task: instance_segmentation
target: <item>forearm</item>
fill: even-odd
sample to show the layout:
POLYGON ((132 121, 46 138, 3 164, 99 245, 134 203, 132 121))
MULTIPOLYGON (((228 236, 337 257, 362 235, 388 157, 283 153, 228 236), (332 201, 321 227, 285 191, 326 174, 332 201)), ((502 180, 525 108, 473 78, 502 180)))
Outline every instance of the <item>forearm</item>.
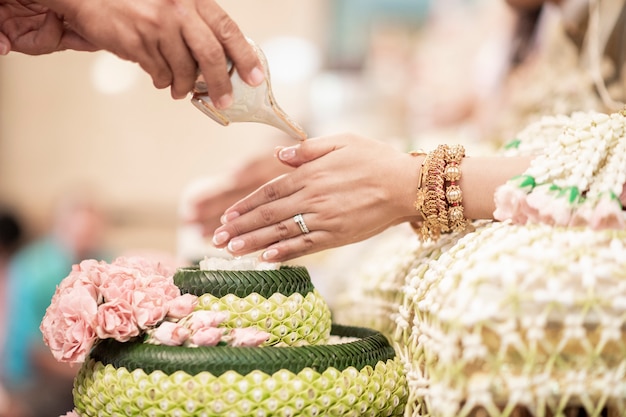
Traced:
MULTIPOLYGON (((531 161, 531 157, 464 157, 460 165, 461 177, 458 183, 462 192, 464 214, 467 219, 492 219, 495 208, 494 195, 495 189, 514 176, 522 174, 528 167, 531 161)), ((418 214, 413 203, 409 209, 407 206, 407 213, 412 211, 413 215, 418 214)), ((415 159, 418 168, 426 156, 420 156, 415 159)), ((421 221, 421 216, 416 217, 421 221)))
POLYGON ((494 193, 497 187, 503 184, 512 177, 522 174, 529 166, 531 159, 530 157, 466 157, 460 165, 462 174, 459 184, 463 194, 463 205, 466 218, 471 219, 491 219, 495 210, 494 193))

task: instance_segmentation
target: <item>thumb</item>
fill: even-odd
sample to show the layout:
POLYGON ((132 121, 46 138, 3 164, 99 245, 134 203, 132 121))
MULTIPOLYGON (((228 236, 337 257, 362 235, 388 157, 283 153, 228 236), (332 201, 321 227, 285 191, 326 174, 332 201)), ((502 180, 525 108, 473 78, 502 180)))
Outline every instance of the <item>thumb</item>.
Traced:
POLYGON ((295 168, 303 164, 319 158, 336 149, 336 145, 332 144, 332 141, 327 141, 322 138, 314 138, 312 139, 308 139, 299 144, 291 146, 280 146, 275 148, 275 156, 284 164, 295 168))
POLYGON ((11 48, 11 43, 9 39, 1 32, 0 33, 0 55, 6 55, 10 52, 11 48))

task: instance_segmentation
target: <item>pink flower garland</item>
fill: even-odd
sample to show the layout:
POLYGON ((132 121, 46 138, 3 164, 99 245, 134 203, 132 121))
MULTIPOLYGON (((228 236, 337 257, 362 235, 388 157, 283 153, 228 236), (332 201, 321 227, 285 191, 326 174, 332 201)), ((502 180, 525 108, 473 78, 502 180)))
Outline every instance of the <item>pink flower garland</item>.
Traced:
POLYGON ((626 227, 620 199, 611 193, 605 193, 593 199, 582 197, 577 189, 573 187, 563 189, 553 185, 545 184, 537 185, 531 176, 518 176, 497 188, 494 197, 496 209, 493 214, 495 219, 500 221, 509 220, 516 224, 535 224, 539 223, 558 226, 589 227, 594 230, 609 229, 622 229, 626 227))
POLYGON ((148 342, 159 344, 197 346, 208 346, 215 345, 222 341, 234 346, 258 346, 269 338, 269 334, 253 328, 228 330, 216 327, 228 317, 223 313, 194 311, 198 298, 190 294, 181 295, 180 290, 173 282, 174 269, 158 262, 138 257, 121 257, 110 263, 93 260, 86 260, 73 267, 70 273, 57 288, 40 326, 44 341, 59 362, 82 363, 98 340, 110 338, 123 342, 148 334, 148 342))

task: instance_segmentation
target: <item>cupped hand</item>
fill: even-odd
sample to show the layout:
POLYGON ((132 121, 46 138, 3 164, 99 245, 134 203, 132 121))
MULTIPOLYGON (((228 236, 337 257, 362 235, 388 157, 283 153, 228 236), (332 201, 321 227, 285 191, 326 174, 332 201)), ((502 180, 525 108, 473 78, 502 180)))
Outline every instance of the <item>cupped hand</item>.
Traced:
POLYGON ((186 210, 184 222, 200 225, 203 235, 207 236, 212 235, 217 228, 221 226, 220 219, 226 209, 270 180, 292 170, 291 168, 280 163, 269 153, 246 161, 239 167, 227 176, 222 186, 213 186, 199 192, 187 202, 188 210, 186 210))
POLYGON ((217 248, 227 248, 233 255, 238 256, 262 250, 261 258, 266 261, 278 262, 367 239, 402 221, 412 221, 420 218, 413 207, 420 163, 417 159, 382 142, 350 134, 344 134, 307 140, 297 145, 278 149, 277 155, 282 162, 296 169, 269 182, 228 209, 222 218, 223 225, 215 231, 213 242, 217 248), (293 217, 301 213, 310 233, 303 233, 293 217))
POLYGON ((8 54, 11 50, 31 55, 40 55, 68 49, 92 51, 97 48, 65 25, 62 19, 53 11, 30 0, 9 0, 0 2, 0 54, 8 54))
POLYGON ((263 71, 256 54, 235 22, 214 0, 97 0, 81 1, 73 0, 37 0, 41 3, 62 14, 65 21, 77 32, 98 47, 114 53, 122 58, 136 62, 151 76, 157 89, 170 87, 173 98, 184 98, 192 89, 197 78, 199 68, 207 85, 209 95, 217 108, 228 107, 232 102, 232 87, 227 69, 227 57, 231 60, 241 78, 250 85, 259 85, 263 80, 263 71))

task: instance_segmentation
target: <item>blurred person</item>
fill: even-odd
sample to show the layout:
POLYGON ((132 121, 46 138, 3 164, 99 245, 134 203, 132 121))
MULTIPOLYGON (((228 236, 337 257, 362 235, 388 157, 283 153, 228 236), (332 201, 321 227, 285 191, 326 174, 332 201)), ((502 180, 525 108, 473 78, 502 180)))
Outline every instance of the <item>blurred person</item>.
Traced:
MULTIPOLYGON (((4 343, 8 323, 7 316, 8 294, 7 295, 8 265, 13 255, 22 243, 24 232, 20 220, 12 210, 3 208, 0 211, 0 358, 5 361, 2 350, 4 343)), ((0 417, 18 417, 27 416, 23 405, 5 389, 4 382, 0 382, 0 417)), ((2 375, 0 375, 0 381, 2 381, 2 375)))
POLYGON ((5 358, 2 371, 9 391, 23 399, 33 417, 60 415, 73 407, 72 384, 77 369, 56 361, 44 345, 39 327, 57 286, 71 270, 73 265, 86 258, 107 259, 101 244, 105 227, 105 217, 97 202, 91 194, 78 190, 61 196, 54 208, 51 230, 18 251, 10 262, 8 274, 9 284, 7 294, 9 303, 8 330, 5 342, 5 358))
POLYGON ((256 54, 237 25, 223 9, 214 0, 190 0, 179 2, 160 0, 150 2, 53 0, 0 0, 0 55, 6 55, 10 50, 31 55, 40 55, 68 49, 83 51, 107 50, 124 59, 138 63, 152 78, 155 88, 171 88, 172 97, 176 99, 184 98, 192 89, 200 71, 203 75, 210 97, 217 108, 228 108, 233 102, 231 85, 227 61, 232 62, 243 81, 255 86, 261 84, 264 79, 263 68, 256 54))
POLYGON ((484 134, 499 146, 505 143, 516 132, 545 115, 568 114, 573 112, 594 110, 604 112, 620 111, 626 100, 626 79, 623 73, 626 39, 626 33, 623 29, 626 22, 626 8, 623 0, 505 0, 517 16, 511 41, 508 72, 501 83, 498 93, 491 101, 490 105, 483 108, 481 117, 485 127, 484 134))

